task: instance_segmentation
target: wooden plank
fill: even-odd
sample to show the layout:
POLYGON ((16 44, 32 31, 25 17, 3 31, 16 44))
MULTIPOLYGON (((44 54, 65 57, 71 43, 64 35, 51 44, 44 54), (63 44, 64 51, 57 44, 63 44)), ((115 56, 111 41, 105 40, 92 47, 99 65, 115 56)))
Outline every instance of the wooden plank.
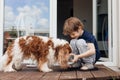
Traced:
POLYGON ((59 80, 76 80, 77 79, 76 72, 77 71, 62 71, 61 75, 60 76, 59 80))
POLYGON ((114 71, 108 68, 103 65, 97 65, 98 69, 98 71, 91 71, 91 75, 92 73, 93 75, 96 79, 102 79, 100 80, 107 79, 117 78, 118 75, 117 72, 114 71))
POLYGON ((42 78, 41 76, 40 80, 58 80, 60 76, 61 72, 50 72, 46 73, 42 78))
POLYGON ((29 68, 27 67, 25 68, 21 71, 20 71, 23 75, 24 73, 26 74, 18 79, 21 80, 40 80, 41 77, 45 75, 45 73, 41 72, 35 67, 32 68, 32 67, 29 68))
POLYGON ((92 73, 93 75, 97 80, 98 77, 98 79, 102 78, 106 78, 105 79, 109 77, 110 77, 110 75, 103 72, 103 70, 106 68, 101 68, 105 65, 97 65, 96 67, 99 69, 96 71, 91 71, 91 75, 92 73))
POLYGON ((3 73, 5 72, 0 71, 0 79, 4 76, 10 75, 7 73, 3 73))
POLYGON ((118 73, 120 77, 120 72, 118 72, 118 73))
POLYGON ((104 66, 97 66, 100 68, 104 68, 103 72, 110 75, 111 78, 116 79, 118 78, 119 80, 120 76, 118 73, 118 72, 115 71, 103 65, 104 66))
POLYGON ((110 75, 103 72, 103 70, 104 68, 101 69, 100 67, 99 70, 95 71, 91 71, 91 75, 92 73, 95 79, 101 79, 99 80, 110 78, 110 75))
POLYGON ((10 74, 8 73, 0 72, 0 80, 8 80, 8 78, 10 74))
POLYGON ((35 80, 33 79, 37 80, 41 80, 39 79, 46 73, 34 72, 13 72, 9 73, 6 73, 5 75, 1 75, 0 80, 35 80), (6 75, 6 74, 7 74, 8 75, 6 75))
POLYGON ((36 69, 31 68, 27 68, 21 71, 15 72, 0 72, 0 80, 35 80, 33 79, 37 80, 41 80, 40 79, 44 74, 44 73, 39 71, 35 68, 36 69))
POLYGON ((24 77, 25 73, 23 76, 23 73, 13 72, 5 72, 7 73, 1 72, 3 75, 0 74, 0 80, 17 80, 21 77, 24 77))
POLYGON ((77 79, 84 79, 82 80, 86 79, 85 80, 89 79, 93 79, 93 75, 89 72, 91 71, 77 71, 77 79))
POLYGON ((43 75, 44 77, 45 73, 41 72, 43 73, 39 72, 35 73, 37 72, 28 73, 28 71, 23 78, 22 76, 19 80, 40 80, 43 75))

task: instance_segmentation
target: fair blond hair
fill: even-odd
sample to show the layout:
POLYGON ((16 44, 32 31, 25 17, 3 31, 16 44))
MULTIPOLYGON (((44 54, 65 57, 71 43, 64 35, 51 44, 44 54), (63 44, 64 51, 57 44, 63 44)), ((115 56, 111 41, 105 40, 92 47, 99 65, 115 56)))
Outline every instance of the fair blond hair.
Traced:
POLYGON ((71 17, 67 19, 66 18, 63 28, 63 33, 64 35, 68 35, 74 31, 78 31, 79 28, 83 29, 84 26, 83 23, 80 21, 81 20, 75 17, 71 17))

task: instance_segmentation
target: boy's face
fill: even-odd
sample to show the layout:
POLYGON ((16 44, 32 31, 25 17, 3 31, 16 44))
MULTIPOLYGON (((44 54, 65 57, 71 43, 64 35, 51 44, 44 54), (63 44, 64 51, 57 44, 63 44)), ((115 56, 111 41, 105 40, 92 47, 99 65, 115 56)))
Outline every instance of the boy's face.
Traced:
POLYGON ((71 33, 70 36, 72 39, 76 39, 80 36, 80 32, 79 31, 75 31, 71 33))

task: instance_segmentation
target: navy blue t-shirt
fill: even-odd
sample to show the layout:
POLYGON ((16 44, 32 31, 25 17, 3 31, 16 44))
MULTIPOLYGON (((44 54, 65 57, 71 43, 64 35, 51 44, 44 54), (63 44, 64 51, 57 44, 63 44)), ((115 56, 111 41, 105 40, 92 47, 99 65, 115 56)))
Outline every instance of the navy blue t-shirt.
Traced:
POLYGON ((98 61, 98 60, 101 56, 101 54, 99 50, 97 42, 94 36, 90 33, 85 30, 84 31, 82 35, 83 36, 81 36, 77 39, 83 39, 87 42, 85 43, 93 43, 95 47, 96 51, 96 61, 98 61))

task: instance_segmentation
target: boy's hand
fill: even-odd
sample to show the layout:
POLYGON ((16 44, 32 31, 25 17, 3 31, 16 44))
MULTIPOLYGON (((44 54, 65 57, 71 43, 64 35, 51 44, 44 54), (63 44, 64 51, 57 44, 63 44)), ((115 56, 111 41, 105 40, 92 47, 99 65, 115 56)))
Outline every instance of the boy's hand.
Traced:
POLYGON ((77 54, 76 56, 74 53, 71 53, 70 56, 74 55, 73 56, 75 57, 70 61, 74 62, 77 62, 79 58, 77 54))

